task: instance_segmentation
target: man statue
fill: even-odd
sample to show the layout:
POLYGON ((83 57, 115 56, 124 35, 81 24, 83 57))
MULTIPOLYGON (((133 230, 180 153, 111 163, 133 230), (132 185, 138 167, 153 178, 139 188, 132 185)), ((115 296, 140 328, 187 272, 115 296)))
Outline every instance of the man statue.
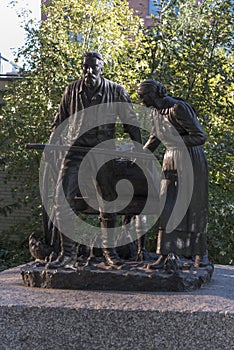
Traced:
MULTIPOLYGON (((70 133, 70 143, 76 146, 89 149, 96 146, 102 142, 115 139, 115 120, 106 113, 104 125, 95 124, 97 116, 93 115, 94 120, 93 124, 83 133, 80 132, 85 121, 85 111, 90 107, 103 105, 112 108, 113 103, 117 103, 118 107, 111 110, 110 114, 115 111, 115 118, 119 117, 124 127, 124 131, 128 133, 131 139, 139 144, 139 150, 142 142, 139 126, 128 94, 123 87, 102 77, 104 66, 103 56, 98 52, 86 52, 82 58, 82 65, 84 77, 75 81, 66 88, 61 101, 54 123, 55 130, 65 120, 74 115, 77 117, 69 123, 70 133), (120 107, 124 102, 125 108, 120 107)), ((115 218, 116 214, 107 210, 105 202, 110 202, 116 199, 116 192, 112 182, 113 178, 113 161, 108 161, 99 171, 97 176, 94 180, 95 184, 95 189, 100 196, 99 208, 100 214, 99 216, 102 234, 102 242, 103 254, 108 265, 115 265, 122 264, 113 245, 112 238, 110 232, 115 227, 115 218)), ((57 223, 61 222, 62 216, 67 215, 67 222, 72 214, 71 210, 66 212, 60 201, 61 195, 63 191, 71 209, 75 212, 75 197, 80 195, 80 190, 78 184, 78 173, 84 154, 77 151, 70 150, 63 161, 56 188, 55 201, 55 205, 56 219, 57 223)), ((66 232, 60 232, 61 246, 61 253, 57 259, 48 264, 48 268, 56 268, 65 266, 74 262, 76 258, 76 243, 66 235, 66 232)), ((113 151, 115 148, 113 141, 113 151)), ((51 139, 53 139, 53 133, 51 139)))
POLYGON ((188 258, 195 258, 195 267, 205 264, 207 247, 207 242, 206 233, 208 217, 208 177, 207 162, 202 145, 205 143, 206 137, 199 123, 194 109, 182 99, 173 97, 167 94, 166 88, 161 84, 154 80, 149 79, 139 84, 138 93, 141 100, 147 107, 152 107, 152 112, 151 116, 153 128, 150 136, 144 147, 153 152, 161 142, 166 146, 162 167, 163 174, 161 182, 161 191, 160 195, 161 199, 165 201, 162 206, 163 208, 160 216, 158 237, 157 244, 157 253, 160 255, 154 264, 149 265, 150 268, 162 268, 167 257, 171 253, 188 258), (175 207, 177 198, 184 191, 184 199, 191 194, 183 215, 178 219, 181 209, 185 203, 176 204, 182 206, 177 208, 177 216, 173 219, 177 222, 171 231, 167 229, 167 225, 175 207), (191 170, 189 174, 188 169, 191 163, 191 170))

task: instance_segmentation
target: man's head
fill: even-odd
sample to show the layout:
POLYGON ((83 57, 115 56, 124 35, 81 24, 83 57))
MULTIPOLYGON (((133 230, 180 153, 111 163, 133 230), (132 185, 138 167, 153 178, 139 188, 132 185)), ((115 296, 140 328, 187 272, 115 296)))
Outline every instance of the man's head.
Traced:
POLYGON ((148 107, 153 106, 157 107, 157 100, 162 98, 166 96, 167 95, 167 91, 165 86, 164 86, 160 83, 152 79, 147 79, 139 85, 137 92, 142 102, 148 107))
POLYGON ((104 62, 102 56, 99 52, 86 52, 82 57, 82 65, 85 83, 88 88, 93 89, 99 85, 100 83, 101 74, 103 73, 104 67, 104 62))

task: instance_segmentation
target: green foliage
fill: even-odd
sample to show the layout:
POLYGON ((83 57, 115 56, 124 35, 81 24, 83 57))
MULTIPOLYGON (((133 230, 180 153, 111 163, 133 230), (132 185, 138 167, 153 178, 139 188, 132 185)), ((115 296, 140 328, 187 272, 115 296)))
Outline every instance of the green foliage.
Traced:
POLYGON ((233 59, 233 27, 232 23, 233 9, 231 0, 220 0, 216 1, 210 0, 203 1, 196 5, 194 0, 178 0, 169 2, 169 6, 163 8, 163 0, 159 8, 161 12, 159 18, 155 19, 155 27, 150 31, 147 41, 151 70, 149 76, 164 83, 168 88, 169 92, 190 102, 197 111, 198 117, 208 135, 208 140, 205 146, 210 172, 210 214, 208 232, 209 238, 210 254, 214 261, 222 263, 233 263, 234 235, 232 220, 233 210, 233 111, 234 104, 233 93, 233 73, 232 69, 233 59))
POLYGON ((41 24, 38 30, 28 28, 30 45, 27 45, 22 54, 29 58, 30 68, 30 74, 35 73, 41 77, 40 82, 37 82, 40 93, 43 93, 45 104, 52 106, 60 100, 61 94, 68 82, 81 76, 81 58, 83 53, 87 51, 98 51, 102 52, 105 60, 105 76, 116 81, 129 89, 129 82, 134 86, 142 73, 147 66, 147 60, 141 60, 141 55, 143 51, 141 43, 143 37, 142 24, 141 20, 137 17, 133 15, 133 10, 129 10, 128 1, 116 0, 112 2, 95 0, 91 1, 61 0, 51 0, 48 6, 42 8, 47 17, 41 24))
MULTIPOLYGON (((56 110, 65 86, 71 81, 81 76, 81 57, 84 52, 90 50, 98 50, 103 53, 105 61, 105 77, 118 82, 125 87, 135 102, 137 98, 136 87, 139 82, 148 77, 155 78, 166 85, 170 93, 184 98, 194 106, 209 137, 205 147, 210 169, 210 215, 208 232, 211 258, 218 263, 233 263, 234 239, 233 226, 231 221, 233 197, 232 193, 233 167, 232 143, 233 79, 231 65, 233 61, 232 17, 231 0, 206 0, 195 6, 195 0, 173 0, 159 6, 161 12, 159 18, 155 18, 155 25, 143 33, 142 22, 129 8, 126 0, 103 1, 69 0, 51 0, 49 6, 42 8, 47 18, 36 27, 34 23, 25 20, 27 35, 26 45, 18 53, 25 57, 26 61, 21 80, 16 82, 6 98, 7 106, 2 110, 0 136, 1 151, 0 169, 10 176, 17 177, 22 173, 28 173, 28 178, 16 191, 17 205, 26 204, 32 207, 32 219, 29 225, 40 225, 40 200, 38 190, 38 171, 41 153, 25 151, 24 145, 29 142, 44 142, 48 139, 56 110)), ((0 213, 7 213, 9 208, 2 207, 0 213)))
POLYGON ((2 151, 0 165, 1 170, 7 175, 7 179, 14 178, 20 183, 19 174, 28 174, 27 181, 24 181, 14 189, 16 204, 0 207, 0 213, 6 215, 17 203, 17 207, 26 204, 31 207, 34 220, 37 215, 40 204, 40 199, 38 185, 38 171, 41 153, 25 150, 25 144, 31 142, 43 143, 48 140, 56 111, 63 91, 66 85, 82 75, 81 60, 83 52, 98 50, 103 53, 105 60, 105 77, 116 81, 132 90, 148 63, 141 59, 141 41, 143 36, 142 21, 137 17, 133 15, 133 11, 129 9, 127 1, 117 0, 112 2, 95 0, 91 1, 63 0, 51 0, 49 6, 42 8, 47 18, 36 26, 33 22, 24 19, 27 36, 26 44, 19 52, 19 56, 23 56, 26 61, 25 66, 21 73, 22 79, 14 83, 5 98, 6 106, 2 111, 1 121, 0 140, 2 151))
POLYGON ((210 188, 210 213, 208 231, 208 243, 210 258, 217 263, 224 264, 230 264, 234 265, 234 256, 233 252, 234 244, 233 216, 234 209, 233 196, 233 192, 223 190, 223 189, 220 185, 212 186, 210 188))
POLYGON ((0 272, 8 268, 11 268, 25 263, 26 262, 30 261, 30 255, 28 247, 28 244, 25 242, 18 242, 20 243, 16 243, 13 245, 6 247, 6 245, 5 244, 2 248, 0 244, 0 272))

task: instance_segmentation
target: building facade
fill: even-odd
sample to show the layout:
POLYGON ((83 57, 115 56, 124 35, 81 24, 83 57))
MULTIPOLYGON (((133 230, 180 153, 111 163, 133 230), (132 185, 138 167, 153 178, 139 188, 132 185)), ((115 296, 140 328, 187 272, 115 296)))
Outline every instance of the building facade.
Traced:
MULTIPOLYGON (((135 10, 135 14, 144 19, 144 23, 146 27, 149 27, 153 25, 153 20, 151 16, 151 14, 153 14, 157 16, 158 11, 157 7, 157 3, 160 3, 160 0, 129 0, 129 7, 135 10)), ((49 3, 50 0, 40 0, 43 1, 41 2, 45 4, 49 3)), ((45 19, 45 17, 43 13, 42 15, 42 19, 45 19)))
POLYGON ((135 10, 135 14, 144 19, 144 23, 145 27, 149 27, 153 25, 153 20, 151 15, 157 15, 158 12, 156 2, 153 0, 129 0, 129 7, 135 10))

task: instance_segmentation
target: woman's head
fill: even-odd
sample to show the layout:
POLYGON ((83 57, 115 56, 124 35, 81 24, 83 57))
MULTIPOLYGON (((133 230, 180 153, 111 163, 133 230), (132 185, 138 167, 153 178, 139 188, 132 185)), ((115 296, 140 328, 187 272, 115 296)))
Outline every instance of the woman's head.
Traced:
POLYGON ((148 93, 153 91, 157 96, 158 97, 164 97, 168 94, 167 93, 166 87, 157 81, 152 79, 147 79, 140 84, 138 88, 138 92, 139 96, 141 93, 148 93))
POLYGON ((157 106, 157 100, 166 96, 167 95, 167 91, 165 86, 164 86, 160 83, 152 79, 147 79, 140 84, 137 91, 140 98, 143 103, 148 107, 153 106, 157 106))

